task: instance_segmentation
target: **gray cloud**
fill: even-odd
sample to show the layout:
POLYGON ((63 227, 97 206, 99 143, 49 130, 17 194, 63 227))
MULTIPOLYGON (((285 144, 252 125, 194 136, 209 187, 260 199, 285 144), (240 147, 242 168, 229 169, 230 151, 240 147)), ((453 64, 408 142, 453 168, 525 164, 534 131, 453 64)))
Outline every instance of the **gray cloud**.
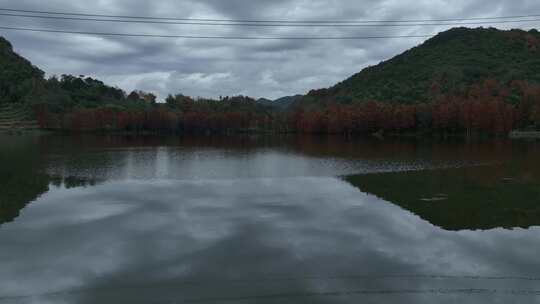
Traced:
MULTIPOLYGON (((0 31, 1 35, 12 41, 17 51, 51 75, 64 73, 93 76, 129 91, 137 88, 156 92, 162 98, 169 93, 181 93, 194 96, 215 97, 222 95, 244 94, 249 96, 274 98, 306 92, 311 89, 330 86, 370 65, 378 63, 422 42, 422 39, 398 39, 341 41, 238 41, 111 37, 5 31, 0 31)), ((0 0, 0 7, 88 13, 196 18, 295 20, 342 20, 419 19, 516 15, 540 12, 540 2, 532 0, 505 1, 501 0, 452 1, 448 0, 384 0, 342 0, 263 0, 259 1, 239 0, 222 1, 218 0, 150 1, 104 0, 91 2, 78 0, 68 2, 56 0, 47 1, 29 0, 17 1, 0 0)), ((30 19, 0 16, 0 25, 10 26, 108 32, 229 36, 352 36, 426 34, 434 34, 448 28, 439 26, 376 28, 273 28, 251 27, 218 27, 186 25, 132 24, 30 19)), ((501 28, 523 27, 530 28, 535 23, 507 24, 501 28)))

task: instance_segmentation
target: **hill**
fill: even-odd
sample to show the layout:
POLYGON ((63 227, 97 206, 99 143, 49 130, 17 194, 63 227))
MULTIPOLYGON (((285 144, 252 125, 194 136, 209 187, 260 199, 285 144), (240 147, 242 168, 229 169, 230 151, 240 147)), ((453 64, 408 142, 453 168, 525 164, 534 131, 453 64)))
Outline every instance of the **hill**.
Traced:
MULTIPOLYGON (((45 79, 45 73, 26 59, 15 52, 11 43, 4 38, 0 36, 0 104, 13 103, 22 104, 26 106, 34 104, 46 104, 56 111, 68 111, 75 107, 92 108, 107 106, 144 108, 147 104, 155 101, 154 95, 140 91, 135 91, 128 95, 121 89, 107 85, 101 81, 90 77, 66 75, 45 79)), ((0 117, 4 114, 0 110, 0 117)))
POLYGON ((303 98, 303 95, 295 95, 293 96, 287 96, 274 100, 270 100, 265 98, 261 98, 257 100, 257 104, 258 103, 262 105, 281 110, 286 110, 295 102, 303 98))
POLYGON ((0 36, 0 103, 8 102, 21 102, 38 86, 44 81, 44 72, 32 65, 29 61, 15 53, 12 46, 9 41, 8 41, 0 36))
POLYGON ((342 82, 328 89, 311 91, 302 101, 307 102, 336 101, 344 104, 374 100, 387 103, 421 103, 431 101, 436 94, 453 94, 465 92, 471 85, 479 83, 487 79, 493 79, 503 83, 515 80, 525 80, 531 83, 540 83, 540 33, 535 30, 528 31, 516 30, 504 31, 491 28, 487 29, 455 28, 439 34, 420 45, 405 52, 389 60, 365 69, 342 82))
MULTIPOLYGON (((486 135, 505 136, 513 130, 540 130, 540 33, 534 31, 456 28, 439 34, 421 45, 376 66, 370 67, 331 88, 313 91, 306 96, 289 96, 274 101, 253 99, 245 96, 228 97, 218 100, 196 99, 180 94, 167 96, 166 103, 157 103, 154 94, 138 91, 129 94, 90 77, 65 75, 43 79, 43 72, 15 53, 8 41, 0 39, 0 102, 22 103, 15 108, 26 110, 33 109, 34 117, 41 128, 80 131, 174 132, 195 133, 268 132, 335 134, 428 134, 477 136, 486 135)), ((5 105, 0 112, 4 125, 33 125, 10 105, 5 105)))

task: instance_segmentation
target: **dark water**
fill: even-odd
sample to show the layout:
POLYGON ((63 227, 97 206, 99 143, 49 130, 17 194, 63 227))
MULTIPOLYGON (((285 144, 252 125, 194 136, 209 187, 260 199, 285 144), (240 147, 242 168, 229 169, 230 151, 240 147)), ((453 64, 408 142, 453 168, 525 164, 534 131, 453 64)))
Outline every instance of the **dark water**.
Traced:
POLYGON ((20 137, 0 136, 0 303, 464 303, 540 303, 540 144, 511 142, 463 143, 456 142, 378 141, 302 138, 208 138, 204 139, 99 137, 20 137))

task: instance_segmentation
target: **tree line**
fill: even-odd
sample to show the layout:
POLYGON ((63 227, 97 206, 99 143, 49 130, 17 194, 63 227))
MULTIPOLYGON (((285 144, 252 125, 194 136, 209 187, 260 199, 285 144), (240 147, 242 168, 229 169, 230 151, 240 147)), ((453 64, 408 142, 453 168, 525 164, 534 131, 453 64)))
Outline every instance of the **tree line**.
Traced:
POLYGON ((145 97, 143 92, 129 94, 123 104, 107 104, 95 107, 74 107, 62 112, 54 111, 49 104, 44 103, 33 105, 41 128, 73 131, 111 131, 201 133, 262 132, 326 134, 370 134, 379 132, 392 133, 426 133, 472 135, 488 134, 493 135, 505 135, 515 129, 540 129, 540 86, 523 81, 514 81, 507 84, 502 84, 495 80, 486 80, 459 94, 441 94, 434 86, 433 91, 434 101, 429 103, 402 104, 374 101, 345 104, 331 101, 315 104, 304 104, 300 101, 286 111, 280 111, 258 103, 252 98, 241 96, 223 98, 219 100, 205 99, 195 99, 180 94, 167 96, 166 103, 156 103, 154 98, 145 97), (143 106, 133 106, 132 102, 146 104, 143 106))
POLYGON ((467 135, 505 135, 512 130, 540 130, 540 62, 538 55, 540 51, 540 32, 531 31, 457 28, 440 34, 421 45, 378 65, 368 68, 331 88, 311 91, 307 95, 290 99, 285 103, 257 101, 244 95, 216 99, 194 98, 180 94, 168 96, 162 104, 153 93, 141 91, 125 92, 119 88, 106 85, 102 81, 84 76, 63 75, 46 79, 44 73, 27 60, 16 54, 8 41, 0 37, 0 103, 17 103, 33 108, 40 126, 46 129, 79 132, 142 132, 209 133, 256 132, 330 134, 369 134, 373 133, 467 135))

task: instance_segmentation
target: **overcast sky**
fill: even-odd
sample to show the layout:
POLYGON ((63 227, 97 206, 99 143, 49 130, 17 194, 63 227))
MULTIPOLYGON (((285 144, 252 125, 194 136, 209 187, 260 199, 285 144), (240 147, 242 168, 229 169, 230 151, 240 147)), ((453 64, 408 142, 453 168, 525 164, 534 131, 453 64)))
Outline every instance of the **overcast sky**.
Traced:
MULTIPOLYGON (((50 75, 72 74, 92 76, 128 91, 139 89, 155 92, 162 98, 169 93, 182 93, 186 95, 210 97, 241 94, 256 97, 278 98, 282 96, 305 93, 311 89, 331 86, 370 65, 376 64, 422 42, 424 39, 414 38, 373 40, 319 41, 262 40, 251 41, 170 39, 158 38, 106 37, 64 34, 22 32, 0 30, 0 34, 12 42, 16 50, 50 75)), ((46 0, 0 0, 0 8, 24 9, 102 14, 194 18, 273 20, 363 20, 429 19, 504 16, 510 15, 540 14, 540 0, 284 0, 161 0, 157 1, 137 0, 46 0)), ((450 27, 432 26, 378 28, 268 28, 180 25, 133 24, 27 19, 0 15, 0 26, 11 26, 86 31, 181 35, 243 36, 332 36, 415 35, 434 34, 450 27)), ((521 24, 496 25, 500 28, 531 28, 539 25, 530 22, 521 24)))

